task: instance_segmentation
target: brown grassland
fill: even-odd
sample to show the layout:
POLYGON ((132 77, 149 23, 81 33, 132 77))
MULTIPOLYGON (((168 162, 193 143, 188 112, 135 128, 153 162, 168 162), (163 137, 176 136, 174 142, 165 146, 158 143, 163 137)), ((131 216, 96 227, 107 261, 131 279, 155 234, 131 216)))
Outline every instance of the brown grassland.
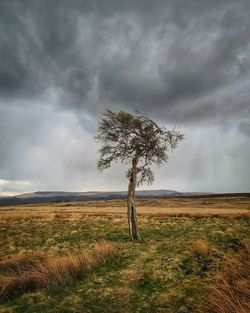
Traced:
MULTIPOLYGON (((238 218, 250 216, 250 197, 244 196, 227 196, 223 197, 191 197, 152 199, 137 199, 137 212, 139 216, 164 217, 206 217, 233 217, 238 218)), ((68 202, 41 204, 35 204, 12 206, 14 205, 0 207, 0 219, 5 220, 12 219, 52 219, 56 218, 63 219, 63 218, 78 219, 85 216, 112 216, 121 217, 126 215, 126 200, 107 200, 105 201, 90 201, 68 202)))
POLYGON ((250 313, 250 258, 250 197, 242 195, 237 196, 152 199, 137 200, 140 230, 144 241, 135 244, 128 240, 128 230, 126 214, 126 202, 121 200, 68 202, 0 207, 0 313, 21 312, 25 313, 42 312, 101 312, 118 313, 143 312, 190 313, 250 313))

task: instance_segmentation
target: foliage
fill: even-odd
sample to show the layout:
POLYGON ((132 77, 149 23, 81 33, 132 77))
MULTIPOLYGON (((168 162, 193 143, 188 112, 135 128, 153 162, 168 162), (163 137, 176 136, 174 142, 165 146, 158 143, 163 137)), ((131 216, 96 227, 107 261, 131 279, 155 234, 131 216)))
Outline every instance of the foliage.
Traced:
MULTIPOLYGON (((99 170, 103 170, 109 168, 112 162, 118 160, 130 164, 133 158, 135 157, 139 160, 137 167, 137 185, 144 183, 152 184, 154 180, 154 176, 150 167, 154 162, 158 165, 165 163, 168 159, 168 152, 175 149, 177 145, 185 136, 176 130, 168 130, 164 127, 160 127, 146 115, 133 115, 128 112, 114 112, 107 110, 100 121, 96 138, 99 142, 103 144, 100 150, 100 157, 97 166, 99 170)), ((131 176, 131 171, 130 168, 127 172, 127 177, 131 176)))

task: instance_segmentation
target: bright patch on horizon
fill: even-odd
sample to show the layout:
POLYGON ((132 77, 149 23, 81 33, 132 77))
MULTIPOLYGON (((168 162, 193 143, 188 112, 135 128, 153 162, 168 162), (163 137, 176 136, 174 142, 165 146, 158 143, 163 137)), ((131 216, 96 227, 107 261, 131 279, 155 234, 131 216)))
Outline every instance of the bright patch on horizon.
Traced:
POLYGON ((0 186, 16 185, 20 185, 29 186, 32 184, 30 181, 22 180, 12 180, 0 179, 0 186))

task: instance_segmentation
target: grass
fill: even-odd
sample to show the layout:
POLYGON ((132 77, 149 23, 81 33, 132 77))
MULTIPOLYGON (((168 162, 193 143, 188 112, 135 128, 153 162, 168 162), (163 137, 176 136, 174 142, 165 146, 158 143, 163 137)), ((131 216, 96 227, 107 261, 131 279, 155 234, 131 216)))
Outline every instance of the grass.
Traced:
POLYGON ((21 253, 8 258, 4 260, 0 261, 0 273, 2 274, 7 272, 12 273, 22 273, 22 272, 30 270, 36 267, 36 265, 47 260, 47 256, 45 252, 41 251, 37 251, 37 252, 31 254, 27 254, 21 253))
MULTIPOLYGON (((138 215, 142 217, 146 216, 151 217, 163 218, 170 217, 190 217, 199 218, 210 217, 239 218, 250 217, 250 197, 245 195, 231 196, 215 197, 211 196, 208 198, 198 197, 190 198, 186 197, 176 198, 152 199, 137 199, 137 207, 138 215)), ((4 206, 0 207, 0 220, 10 221, 35 219, 42 220, 55 220, 59 219, 64 220, 66 219, 77 220, 91 216, 125 217, 126 215, 126 201, 122 200, 107 200, 105 201, 84 201, 64 203, 38 204, 11 206, 4 206)))
MULTIPOLYGON (((71 207, 62 204, 27 206, 26 218, 20 218, 18 214, 25 210, 25 206, 2 207, 2 214, 11 214, 12 218, 0 220, 0 278, 12 276, 19 278, 31 272, 44 273, 46 280, 37 280, 37 284, 5 295, 0 305, 0 313, 79 312, 93 312, 126 313, 139 312, 143 313, 156 312, 176 313, 183 312, 207 312, 209 301, 212 310, 212 299, 216 299, 214 295, 214 288, 221 290, 219 277, 224 271, 223 260, 240 260, 243 254, 245 244, 250 234, 248 217, 198 217, 149 216, 152 206, 159 213, 165 213, 168 208, 164 206, 168 203, 171 209, 179 208, 188 211, 188 207, 198 209, 202 215, 202 201, 212 202, 204 204, 206 210, 211 205, 214 210, 217 204, 210 199, 182 199, 180 204, 175 198, 164 203, 163 200, 140 200, 141 209, 146 213, 139 216, 140 231, 144 240, 140 243, 129 243, 126 216, 122 212, 126 210, 122 201, 71 203, 71 207), (111 257, 97 263, 87 272, 79 269, 78 256, 83 254, 89 256, 99 247, 103 245, 104 239, 108 246, 115 247, 111 257), (99 215, 91 214, 91 204, 94 212, 99 215), (32 214, 42 216, 33 219, 32 214), (113 213, 107 214, 105 209, 113 213), (14 219, 15 213, 19 218, 14 219), (41 281, 48 282, 41 285, 41 281), (115 211, 118 205, 119 211, 115 211)), ((246 199, 227 201, 218 198, 218 205, 222 211, 242 209, 247 210, 248 205, 246 199)), ((243 283, 235 279, 235 286, 245 285, 245 278, 243 283)))
POLYGON ((250 245, 250 241, 248 241, 237 256, 233 258, 227 257, 220 261, 218 265, 218 270, 214 278, 215 282, 211 289, 209 304, 207 308, 202 310, 203 312, 205 311, 209 313, 246 313, 250 312, 250 245))
POLYGON ((92 272, 98 267, 105 265, 117 258, 117 251, 112 245, 102 241, 92 252, 77 254, 70 254, 63 256, 57 256, 47 255, 42 252, 38 254, 30 255, 21 255, 15 256, 0 263, 0 267, 2 274, 0 277, 0 301, 15 295, 20 295, 26 292, 49 287, 52 286, 59 286, 65 284, 69 279, 78 280, 84 278, 87 274, 92 272), (41 262, 37 263, 37 258, 41 262))
POLYGON ((207 257, 209 253, 209 249, 207 243, 203 240, 200 239, 196 240, 193 244, 192 249, 192 253, 193 255, 198 257, 200 256, 205 258, 207 257))

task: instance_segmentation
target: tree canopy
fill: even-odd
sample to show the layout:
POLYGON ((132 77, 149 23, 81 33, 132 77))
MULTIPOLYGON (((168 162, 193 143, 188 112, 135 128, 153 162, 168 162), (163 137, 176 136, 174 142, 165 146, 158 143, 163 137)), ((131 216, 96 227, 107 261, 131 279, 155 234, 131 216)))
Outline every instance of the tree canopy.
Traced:
MULTIPOLYGON (((168 155, 171 150, 175 149, 178 143, 184 138, 183 134, 175 130, 168 130, 164 127, 159 126, 146 115, 139 114, 133 115, 128 112, 114 112, 107 110, 103 115, 103 116, 99 123, 96 139, 103 144, 99 151, 100 155, 97 166, 101 170, 109 168, 112 162, 120 160, 121 162, 130 163, 135 156, 138 160, 137 167, 137 186, 143 183, 153 184, 154 176, 150 167, 154 162, 158 165, 165 163, 168 159, 168 155)), ((127 172, 127 176, 130 177, 131 173, 131 168, 127 172)))

